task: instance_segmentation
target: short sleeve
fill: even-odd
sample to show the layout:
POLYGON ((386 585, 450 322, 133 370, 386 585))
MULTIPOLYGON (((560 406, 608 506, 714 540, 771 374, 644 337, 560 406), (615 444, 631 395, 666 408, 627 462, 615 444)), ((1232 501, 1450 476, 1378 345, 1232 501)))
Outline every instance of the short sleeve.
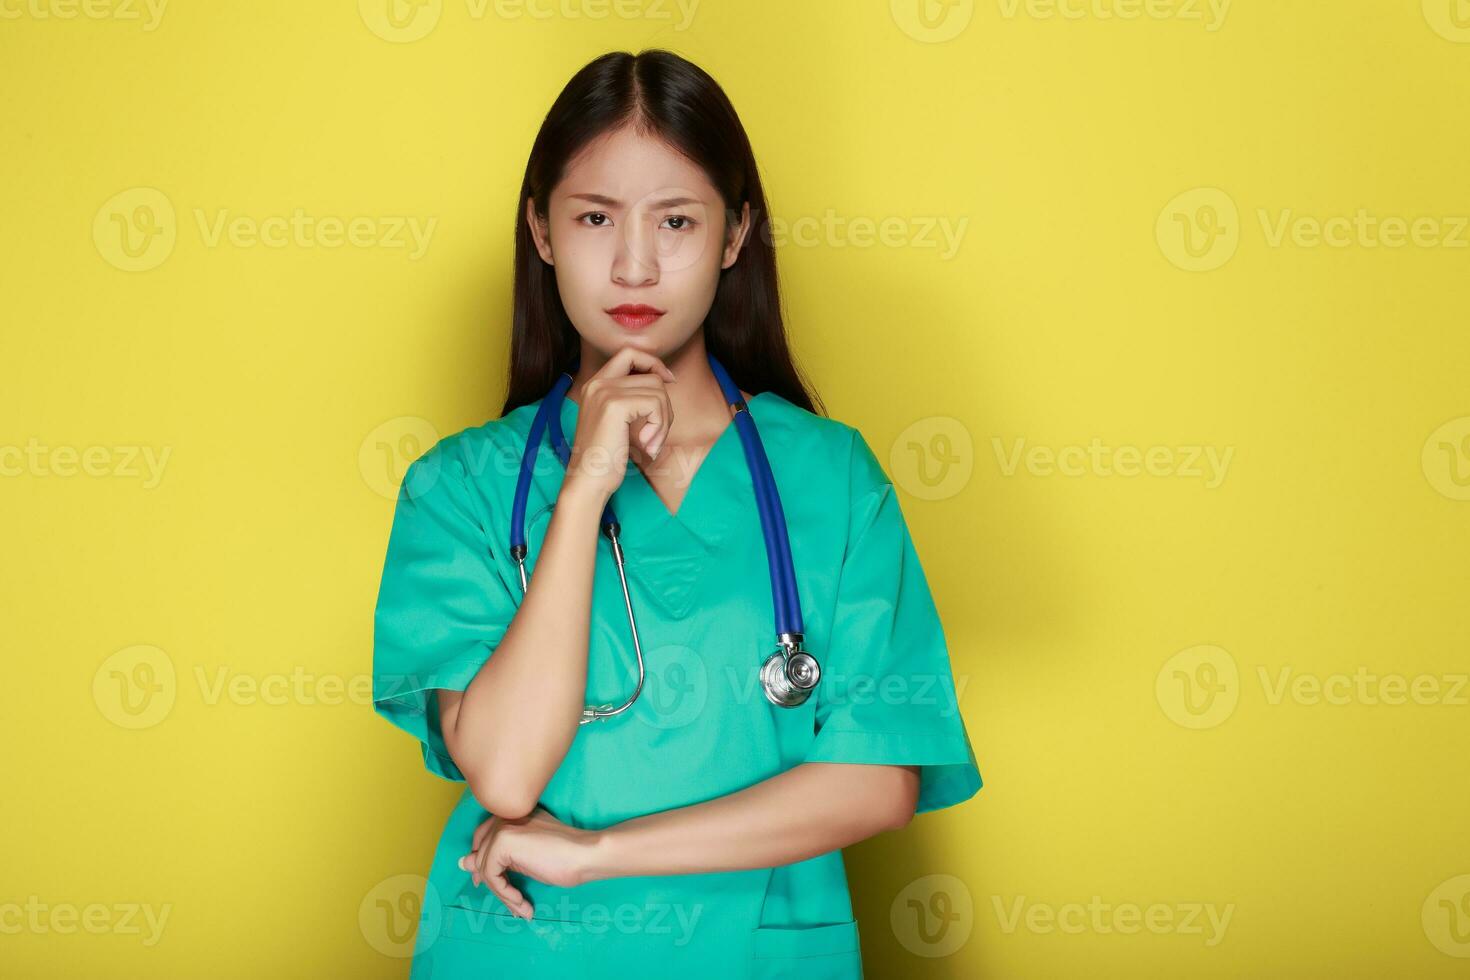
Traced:
POLYGON ((921 780, 917 814, 969 800, 983 784, 959 709, 946 641, 936 607, 899 504, 897 493, 862 436, 854 430, 850 473, 851 501, 847 546, 839 576, 828 650, 814 650, 824 671, 815 691, 817 731, 805 761, 919 766, 921 780))
POLYGON ((373 696, 375 712, 420 740, 427 769, 443 778, 461 781, 465 778, 448 753, 439 725, 436 689, 464 690, 502 638, 518 606, 508 587, 496 573, 487 530, 469 492, 464 466, 440 444, 409 466, 398 493, 375 609, 373 639, 373 696))

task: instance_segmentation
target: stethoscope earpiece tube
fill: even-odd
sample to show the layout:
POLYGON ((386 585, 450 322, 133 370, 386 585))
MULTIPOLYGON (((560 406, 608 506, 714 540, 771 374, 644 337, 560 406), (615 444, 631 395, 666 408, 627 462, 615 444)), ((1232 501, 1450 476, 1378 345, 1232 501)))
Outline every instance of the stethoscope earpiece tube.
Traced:
POLYGON ((770 570, 775 613, 778 648, 761 667, 761 681, 768 701, 779 706, 793 707, 804 703, 820 679, 820 667, 815 657, 803 649, 804 627, 790 546, 789 533, 774 476, 756 426, 738 388, 718 360, 710 353, 710 364, 727 400, 735 410, 734 422, 740 434, 757 501, 770 570))

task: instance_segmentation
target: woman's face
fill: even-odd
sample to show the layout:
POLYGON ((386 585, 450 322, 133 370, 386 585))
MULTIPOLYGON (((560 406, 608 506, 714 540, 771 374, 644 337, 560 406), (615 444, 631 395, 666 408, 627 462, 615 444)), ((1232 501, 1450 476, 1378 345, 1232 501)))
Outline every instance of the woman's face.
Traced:
POLYGON ((748 203, 738 224, 727 232, 724 202, 701 168, 656 139, 622 128, 593 142, 572 160, 550 197, 548 216, 542 220, 528 199, 526 217, 542 260, 553 266, 561 302, 574 326, 585 342, 607 358, 624 346, 633 346, 666 360, 698 331, 713 303, 720 271, 734 264, 750 227, 748 203), (622 306, 649 306, 662 315, 620 320, 612 312, 622 306))

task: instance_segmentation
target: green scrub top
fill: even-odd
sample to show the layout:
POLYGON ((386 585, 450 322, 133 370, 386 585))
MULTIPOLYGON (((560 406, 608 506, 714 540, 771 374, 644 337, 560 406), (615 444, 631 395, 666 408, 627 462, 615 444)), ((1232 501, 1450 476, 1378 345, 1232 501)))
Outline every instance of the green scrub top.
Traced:
MULTIPOLYGON (((860 432, 844 423, 808 412, 774 392, 760 392, 747 402, 773 469, 787 522, 808 648, 818 658, 823 676, 808 702, 792 709, 769 704, 758 681, 759 667, 775 648, 773 601, 764 540, 739 432, 731 423, 708 452, 673 515, 633 462, 611 501, 622 528, 629 588, 644 650, 646 681, 638 701, 622 714, 582 726, 539 803, 568 826, 594 828, 731 794, 806 761, 920 766, 919 813, 963 802, 982 786, 959 708, 944 633, 893 486, 860 432)), ((648 978, 698 975, 704 980, 859 978, 862 974, 858 936, 840 849, 776 869, 612 878, 563 889, 511 872, 509 878, 535 907, 533 921, 521 920, 457 864, 487 813, 466 787, 441 836, 428 878, 410 976, 416 980, 468 977, 571 978, 624 969, 648 978)), ((408 468, 397 500, 374 617, 374 710, 421 741, 426 768, 444 778, 463 781, 439 731, 434 689, 464 690, 499 643, 521 600, 518 570, 508 552, 511 507, 523 448, 539 401, 443 439, 408 468)), ((637 664, 610 542, 600 536, 592 594, 586 703, 623 704, 637 680, 637 664)), ((526 520, 531 582, 564 471, 547 441, 537 457, 526 520)), ((563 399, 562 428, 573 443, 579 405, 563 399)))

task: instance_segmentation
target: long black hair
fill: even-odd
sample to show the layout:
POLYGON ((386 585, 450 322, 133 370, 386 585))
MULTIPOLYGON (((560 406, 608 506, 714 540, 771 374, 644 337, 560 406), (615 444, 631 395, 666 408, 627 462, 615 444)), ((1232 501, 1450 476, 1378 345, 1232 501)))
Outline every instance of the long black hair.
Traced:
POLYGON ((516 215, 513 315, 507 395, 501 414, 544 397, 558 375, 580 351, 580 338, 560 302, 553 268, 545 264, 536 249, 526 218, 526 200, 534 200, 537 214, 548 215, 550 195, 574 155, 597 137, 629 125, 662 140, 703 169, 724 200, 728 228, 740 220, 743 205, 749 203, 753 225, 733 266, 720 270, 720 280, 704 328, 704 344, 723 364, 739 387, 754 394, 770 390, 808 411, 825 413, 791 360, 781 311, 775 256, 770 236, 766 203, 753 152, 735 109, 718 83, 702 69, 670 51, 652 48, 639 53, 609 52, 579 69, 560 93, 542 123, 529 155, 516 215))

